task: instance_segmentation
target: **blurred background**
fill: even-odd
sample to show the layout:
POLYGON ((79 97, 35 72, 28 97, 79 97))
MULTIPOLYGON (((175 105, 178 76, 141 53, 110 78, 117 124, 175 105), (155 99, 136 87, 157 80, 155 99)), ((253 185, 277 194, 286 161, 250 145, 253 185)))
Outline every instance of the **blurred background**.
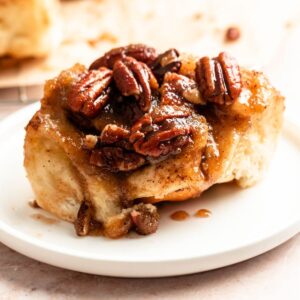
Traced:
POLYGON ((224 50, 234 54, 242 66, 262 70, 268 75, 272 82, 287 98, 287 107, 286 116, 300 125, 300 100, 298 95, 300 60, 300 1, 289 0, 281 1, 255 0, 248 1, 230 0, 71 0, 60 1, 55 0, 0 0, 0 119, 19 108, 42 97, 42 86, 45 80, 57 75, 62 69, 69 67, 78 62, 88 65, 95 59, 111 48, 130 43, 145 43, 163 50, 172 46, 183 52, 190 52, 198 56, 205 55, 213 56, 224 50))

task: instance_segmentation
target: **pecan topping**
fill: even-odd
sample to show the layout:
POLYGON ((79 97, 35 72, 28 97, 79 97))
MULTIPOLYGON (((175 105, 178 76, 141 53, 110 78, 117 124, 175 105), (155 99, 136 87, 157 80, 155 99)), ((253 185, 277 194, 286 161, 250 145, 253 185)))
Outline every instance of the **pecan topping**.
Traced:
POLYGON ((109 124, 104 127, 104 128, 101 134, 100 139, 102 145, 110 145, 119 147, 124 148, 124 149, 129 151, 133 150, 133 149, 132 145, 128 141, 130 133, 128 130, 122 127, 113 124, 109 124))
POLYGON ((189 134, 191 133, 191 127, 183 128, 177 127, 174 121, 168 129, 155 132, 149 137, 146 139, 141 139, 134 143, 134 150, 138 153, 149 156, 153 158, 157 158, 160 156, 165 156, 169 154, 177 154, 181 152, 181 147, 185 146, 190 140, 189 134))
POLYGON ((241 77, 240 70, 239 66, 235 58, 234 58, 225 52, 223 52, 219 54, 218 59, 222 69, 224 75, 225 83, 226 85, 231 99, 234 100, 238 97, 242 89, 241 77))
POLYGON ((146 64, 142 63, 131 57, 126 57, 121 60, 116 61, 113 68, 113 74, 116 85, 118 89, 119 89, 123 96, 135 96, 138 101, 140 108, 143 112, 149 111, 151 104, 151 89, 158 89, 158 84, 155 78, 150 69, 146 64))
POLYGON ((132 220, 135 227, 136 232, 143 235, 147 235, 156 232, 157 229, 159 224, 159 215, 156 207, 150 204, 147 204, 141 203, 139 204, 134 206, 133 209, 130 214, 132 220))
POLYGON ((133 125, 131 129, 131 133, 129 140, 133 145, 134 150, 138 153, 151 158, 157 158, 160 156, 165 156, 171 154, 175 154, 180 152, 182 147, 190 141, 190 135, 193 129, 191 125, 188 124, 187 119, 190 113, 179 108, 175 109, 175 108, 170 109, 170 106, 163 106, 155 111, 155 110, 150 114, 146 114, 133 125))
POLYGON ((109 124, 105 126, 102 132, 100 137, 101 143, 108 144, 112 144, 120 141, 129 137, 129 131, 123 128, 113 124, 109 124))
POLYGON ((145 164, 145 158, 137 153, 127 151, 120 147, 112 147, 106 146, 99 149, 93 150, 90 159, 90 164, 107 169, 112 172, 127 171, 134 170, 145 164))
POLYGON ((155 49, 142 44, 133 44, 125 47, 121 47, 113 49, 108 52, 103 56, 93 62, 89 68, 90 70, 95 69, 97 69, 104 66, 109 68, 112 69, 116 61, 121 59, 121 60, 127 56, 132 57, 139 61, 143 62, 147 64, 151 64, 156 58, 157 56, 156 51, 155 49))
POLYGON ((181 64, 179 60, 179 52, 175 49, 170 49, 165 52, 159 55, 156 60, 155 60, 151 66, 151 68, 154 74, 160 83, 163 81, 164 76, 167 72, 171 72, 176 73, 180 70, 181 64))
POLYGON ((108 95, 110 90, 109 85, 112 79, 112 71, 106 68, 100 68, 99 70, 95 70, 89 71, 83 75, 81 79, 75 84, 69 93, 67 100, 67 104, 69 108, 72 112, 80 113, 87 117, 95 117, 99 113, 102 108, 107 102, 109 97, 108 95))
POLYGON ((164 121, 164 120, 176 118, 186 118, 190 116, 191 115, 191 111, 187 108, 183 106, 167 105, 162 105, 159 107, 155 107, 151 113, 151 117, 152 117, 154 123, 160 123, 164 121))
POLYGON ((164 78, 164 82, 161 89, 161 102, 164 104, 168 104, 183 105, 186 101, 190 102, 194 104, 203 104, 203 101, 198 91, 197 85, 195 81, 185 76, 174 73, 167 73, 164 78))
POLYGON ((218 57, 211 59, 204 57, 197 64, 193 63, 189 68, 189 75, 177 74, 183 70, 177 49, 171 49, 157 56, 155 50, 144 45, 138 44, 114 49, 108 52, 92 64, 89 71, 84 73, 79 81, 74 85, 69 94, 67 103, 71 112, 70 117, 86 134, 83 145, 90 154, 90 163, 113 172, 128 171, 134 170, 146 164, 158 162, 172 155, 180 153, 185 145, 193 141, 199 123, 194 105, 204 104, 208 101, 223 104, 231 104, 241 91, 241 83, 239 69, 234 59, 224 53, 220 53, 218 57), (110 99, 108 103, 108 93, 110 99))
POLYGON ((90 230, 90 225, 92 217, 92 209, 89 202, 85 201, 82 202, 77 215, 77 218, 74 224, 75 229, 78 236, 87 236, 90 230))
POLYGON ((200 91, 202 95, 205 100, 219 104, 224 104, 228 105, 232 104, 234 100, 238 97, 242 89, 241 78, 239 67, 235 59, 223 51, 218 57, 211 59, 207 57, 204 57, 200 59, 196 66, 196 78, 200 91))

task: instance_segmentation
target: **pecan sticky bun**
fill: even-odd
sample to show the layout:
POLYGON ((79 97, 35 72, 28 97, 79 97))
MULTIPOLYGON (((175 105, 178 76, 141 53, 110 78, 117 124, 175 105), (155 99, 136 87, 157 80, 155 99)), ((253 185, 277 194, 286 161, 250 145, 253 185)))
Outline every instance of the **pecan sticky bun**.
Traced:
POLYGON ((145 45, 137 44, 112 49, 91 64, 88 69, 78 64, 46 83, 40 110, 33 117, 26 128, 25 151, 25 166, 39 206, 63 219, 74 223, 77 235, 101 234, 111 238, 117 238, 125 235, 131 230, 144 235, 156 232, 160 219, 155 202, 184 200, 198 196, 213 184, 235 180, 242 186, 249 186, 259 179, 263 166, 272 149, 281 126, 283 106, 283 99, 261 73, 241 69, 234 58, 224 52, 213 58, 205 57, 197 58, 181 54, 173 48, 161 53, 145 45))

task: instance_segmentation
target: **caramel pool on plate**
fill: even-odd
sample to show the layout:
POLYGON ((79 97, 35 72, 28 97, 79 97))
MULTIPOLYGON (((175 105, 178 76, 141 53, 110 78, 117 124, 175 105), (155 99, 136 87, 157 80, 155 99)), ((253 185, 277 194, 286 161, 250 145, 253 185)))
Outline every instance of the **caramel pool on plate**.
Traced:
POLYGON ((189 216, 189 215, 186 211, 182 210, 178 210, 171 214, 170 218, 171 216, 171 220, 172 219, 176 221, 182 221, 188 218, 189 216))
POLYGON ((211 216, 212 213, 210 213, 212 212, 206 209, 200 209, 195 213, 195 217, 203 218, 207 218, 211 216))

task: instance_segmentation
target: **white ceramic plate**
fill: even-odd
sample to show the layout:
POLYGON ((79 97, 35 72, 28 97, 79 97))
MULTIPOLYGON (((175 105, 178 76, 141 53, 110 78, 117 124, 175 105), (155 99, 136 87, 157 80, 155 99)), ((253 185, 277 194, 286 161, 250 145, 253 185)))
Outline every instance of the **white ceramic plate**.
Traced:
POLYGON ((299 190, 300 150, 299 130, 292 125, 286 125, 270 170, 265 179, 252 188, 242 190, 230 184, 217 186, 204 193, 201 198, 183 203, 166 205, 162 208, 160 226, 157 233, 149 236, 138 236, 134 234, 119 240, 110 240, 100 237, 90 237, 80 238, 76 236, 72 225, 62 221, 57 221, 52 224, 47 224, 33 216, 40 213, 54 221, 54 217, 39 209, 31 208, 28 204, 34 197, 22 166, 24 127, 38 106, 35 104, 12 115, 0 124, 0 241, 23 254, 46 263, 69 269, 96 274, 127 277, 149 277, 179 275, 214 269, 242 261, 260 254, 282 243, 297 233, 300 228, 300 194, 299 190), (170 219, 169 214, 179 209, 187 210, 191 215, 200 208, 210 209, 212 217, 202 219, 191 217, 187 221, 177 222, 170 219))

